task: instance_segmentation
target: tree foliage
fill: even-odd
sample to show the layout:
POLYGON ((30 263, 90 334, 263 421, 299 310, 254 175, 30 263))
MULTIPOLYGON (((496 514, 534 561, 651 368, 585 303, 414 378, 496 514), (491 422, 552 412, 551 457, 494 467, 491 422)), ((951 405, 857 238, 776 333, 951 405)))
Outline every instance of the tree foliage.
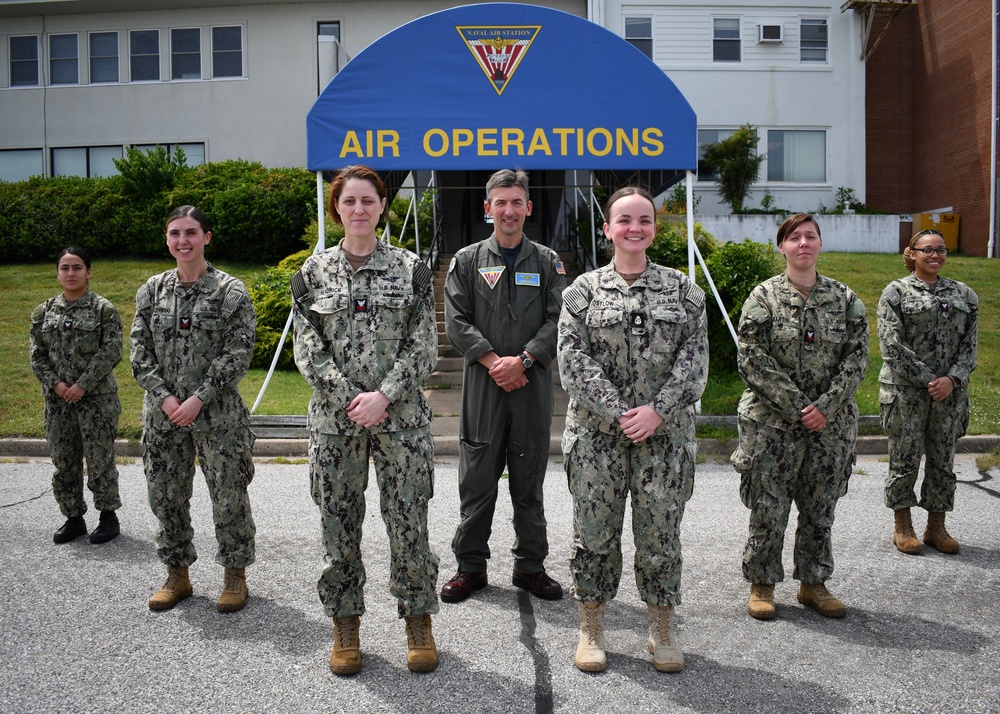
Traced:
POLYGON ((733 213, 743 212, 752 185, 757 181, 764 156, 757 154, 757 129, 748 123, 738 129, 730 136, 720 141, 706 146, 704 161, 720 175, 717 181, 719 194, 730 207, 733 213))

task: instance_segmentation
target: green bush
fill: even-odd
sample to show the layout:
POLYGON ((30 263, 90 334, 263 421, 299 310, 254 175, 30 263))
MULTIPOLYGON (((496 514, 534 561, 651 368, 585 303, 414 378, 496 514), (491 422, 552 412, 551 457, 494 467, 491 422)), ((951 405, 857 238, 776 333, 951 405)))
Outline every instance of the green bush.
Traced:
POLYGON ((35 177, 23 182, 0 183, 0 261, 53 261, 59 251, 68 245, 80 245, 95 257, 122 252, 126 246, 125 234, 120 217, 127 204, 121 195, 119 182, 115 178, 89 179, 69 177, 47 178, 35 177))
MULTIPOLYGON (((756 285, 780 272, 773 245, 757 243, 748 238, 740 243, 729 242, 717 248, 705 261, 732 323, 736 329, 743 304, 756 285)), ((706 308, 710 347, 710 372, 736 372, 736 347, 707 281, 699 268, 699 283, 706 291, 706 308)))
MULTIPOLYGON (((248 288, 257 316, 257 327, 251 368, 269 368, 292 307, 290 288, 291 277, 301 268, 307 258, 314 252, 308 248, 287 257, 263 273, 255 276, 248 288)), ((282 350, 277 367, 284 370, 296 370, 290 331, 282 350)))
POLYGON ((115 253, 161 257, 167 255, 164 222, 171 209, 184 204, 196 205, 206 213, 213 231, 211 258, 275 262, 300 248, 303 233, 316 216, 315 175, 303 169, 267 169, 258 163, 231 161, 188 168, 181 151, 172 160, 160 146, 150 152, 130 149, 125 158, 115 162, 121 175, 107 178, 34 178, 22 182, 0 183, 0 260, 50 260, 65 244, 80 244, 96 257, 115 253))

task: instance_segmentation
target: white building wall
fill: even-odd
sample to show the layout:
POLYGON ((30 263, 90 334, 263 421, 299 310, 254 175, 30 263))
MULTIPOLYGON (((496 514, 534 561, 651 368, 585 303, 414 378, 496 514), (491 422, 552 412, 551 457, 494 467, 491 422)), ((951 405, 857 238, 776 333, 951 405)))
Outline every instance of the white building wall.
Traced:
MULTIPOLYGON (((391 30, 423 15, 466 3, 462 2, 402 0, 394 2, 337 2, 185 8, 173 10, 10 17, 0 18, 0 149, 42 149, 47 171, 51 148, 204 142, 207 162, 240 159, 258 161, 269 167, 306 165, 306 115, 318 95, 317 23, 339 21, 343 46, 351 57, 391 30), (244 77, 211 80, 211 26, 243 26, 244 77), (170 81, 170 28, 202 28, 202 80, 170 81), (129 83, 128 30, 160 30, 160 82, 129 83), (119 84, 88 84, 87 32, 119 31, 119 84), (80 85, 47 85, 48 34, 79 33, 80 85), (41 87, 9 87, 9 36, 41 35, 40 59, 41 87)), ((586 17, 585 0, 562 0, 544 5, 586 17)), ((400 63, 419 62, 424 47, 400 54, 400 63)), ((390 74, 382 79, 387 93, 400 89, 390 74)))
MULTIPOLYGON (((771 192, 778 207, 802 212, 835 206, 837 188, 851 188, 860 201, 865 197, 865 70, 860 58, 859 21, 852 12, 840 12, 841 1, 772 0, 768 2, 668 0, 652 3, 632 3, 609 0, 603 6, 605 27, 624 36, 624 17, 652 17, 654 60, 667 74, 694 107, 700 129, 733 129, 748 122, 759 129, 759 153, 767 154, 766 131, 770 129, 826 131, 826 181, 812 183, 768 182, 766 159, 759 182, 752 189, 747 207, 757 207, 766 190, 771 192), (739 63, 713 62, 713 22, 715 18, 740 18, 742 55, 739 63), (800 62, 800 20, 825 19, 829 30, 827 63, 800 62), (784 40, 779 44, 758 44, 757 25, 782 24, 784 40)), ((730 213, 718 197, 714 182, 700 181, 694 184, 701 214, 730 213)))

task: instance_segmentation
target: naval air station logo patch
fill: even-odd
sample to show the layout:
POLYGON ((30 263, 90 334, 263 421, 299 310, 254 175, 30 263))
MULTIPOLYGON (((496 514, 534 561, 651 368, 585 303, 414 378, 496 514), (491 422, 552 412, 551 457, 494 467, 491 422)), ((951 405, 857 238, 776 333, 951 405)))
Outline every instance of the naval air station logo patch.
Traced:
POLYGON ((500 277, 505 270, 505 266, 498 267, 490 267, 478 268, 479 272, 489 286, 491 290, 494 289, 500 277))
POLYGON ((458 32, 497 93, 501 95, 533 42, 542 26, 455 26, 458 32))

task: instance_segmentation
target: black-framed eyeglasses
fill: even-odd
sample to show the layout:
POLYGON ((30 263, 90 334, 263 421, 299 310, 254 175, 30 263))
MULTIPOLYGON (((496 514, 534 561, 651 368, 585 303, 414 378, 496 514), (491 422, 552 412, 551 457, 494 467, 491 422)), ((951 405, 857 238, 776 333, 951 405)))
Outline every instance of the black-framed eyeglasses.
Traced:
POLYGON ((926 257, 930 257, 936 254, 942 257, 947 256, 949 250, 944 245, 939 247, 928 247, 914 248, 913 250, 920 253, 926 257))

